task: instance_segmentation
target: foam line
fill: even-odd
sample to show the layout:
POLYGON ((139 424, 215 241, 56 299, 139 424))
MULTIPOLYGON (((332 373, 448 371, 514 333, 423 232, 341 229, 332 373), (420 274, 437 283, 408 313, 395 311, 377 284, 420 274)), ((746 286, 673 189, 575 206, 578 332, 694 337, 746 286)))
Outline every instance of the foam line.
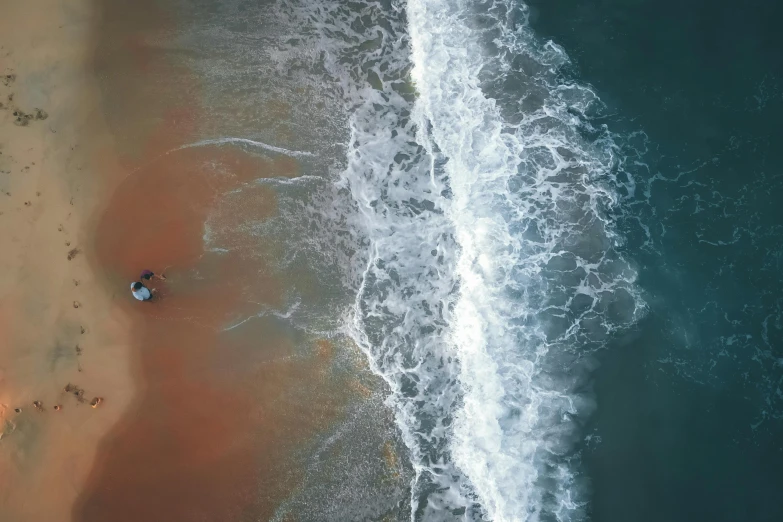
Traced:
POLYGON ((230 137, 219 138, 202 140, 189 144, 184 145, 172 150, 180 150, 189 148, 216 145, 232 144, 239 143, 279 153, 292 157, 311 157, 315 154, 305 151, 295 151, 257 141, 244 138, 230 137))
POLYGON ((295 302, 286 312, 280 312, 272 310, 264 310, 254 315, 252 315, 234 324, 223 329, 222 331, 230 331, 240 326, 253 319, 260 318, 266 316, 274 316, 283 319, 289 319, 298 308, 301 302, 295 302))

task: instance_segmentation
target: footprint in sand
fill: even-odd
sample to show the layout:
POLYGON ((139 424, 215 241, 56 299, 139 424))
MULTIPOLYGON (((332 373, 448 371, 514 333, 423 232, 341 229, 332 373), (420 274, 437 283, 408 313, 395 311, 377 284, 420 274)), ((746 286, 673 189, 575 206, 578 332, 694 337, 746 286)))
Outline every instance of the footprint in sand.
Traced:
POLYGON ((12 114, 16 117, 13 123, 18 126, 27 126, 30 121, 39 120, 44 120, 48 118, 48 113, 47 113, 41 109, 35 108, 32 113, 26 113, 19 109, 14 110, 12 114))
POLYGON ((86 400, 83 398, 84 390, 77 386, 69 383, 64 387, 64 392, 74 395, 79 402, 83 402, 86 400))

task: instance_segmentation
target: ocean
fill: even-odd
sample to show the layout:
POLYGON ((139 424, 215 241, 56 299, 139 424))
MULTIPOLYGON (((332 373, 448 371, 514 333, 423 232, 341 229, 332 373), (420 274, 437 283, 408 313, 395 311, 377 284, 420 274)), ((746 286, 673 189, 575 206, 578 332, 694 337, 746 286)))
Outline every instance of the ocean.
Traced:
MULTIPOLYGON (((298 332, 357 347, 379 381, 400 453, 399 471, 389 483, 379 479, 378 462, 363 460, 365 442, 383 438, 383 413, 358 411, 323 436, 298 491, 280 506, 274 520, 368 520, 597 522, 783 520, 783 504, 776 498, 783 485, 783 312, 781 250, 783 177, 774 152, 783 137, 783 37, 777 27, 781 6, 761 1, 741 10, 729 3, 522 1, 518 0, 276 0, 176 0, 177 29, 166 35, 166 49, 199 77, 209 124, 197 145, 233 147, 253 155, 297 160, 298 178, 267 176, 257 182, 276 191, 278 217, 263 222, 249 217, 243 227, 221 230, 219 213, 206 223, 205 248, 214 252, 241 249, 252 255, 254 243, 275 244, 274 266, 286 283, 285 307, 269 314, 298 332), (358 448, 352 458, 329 459, 327 448, 339 438, 358 448)), ((237 210, 253 204, 234 192, 225 196, 226 207, 237 210)))

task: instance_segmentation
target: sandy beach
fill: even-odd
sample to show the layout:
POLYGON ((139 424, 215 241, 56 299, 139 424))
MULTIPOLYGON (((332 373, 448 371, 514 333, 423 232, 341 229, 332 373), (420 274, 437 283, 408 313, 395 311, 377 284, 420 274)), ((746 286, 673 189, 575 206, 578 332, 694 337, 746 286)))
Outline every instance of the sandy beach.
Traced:
POLYGON ((0 382, 0 519, 10 522, 33 520, 69 520, 73 503, 91 469, 99 441, 124 413, 133 393, 128 345, 130 320, 95 269, 92 236, 96 218, 112 183, 93 160, 114 147, 103 120, 99 92, 91 74, 95 17, 92 2, 77 0, 65 2, 43 0, 5 4, 0 21, 0 197, 0 232, 3 254, 0 258, 0 382), (96 409, 89 406, 96 398, 105 399, 96 409))
POLYGON ((776 155, 783 109, 783 68, 776 2, 741 12, 725 1, 689 7, 636 2, 389 0, 0 0, 0 522, 401 522, 406 521, 719 522, 783 520, 783 503, 774 499, 783 485, 783 252, 780 247, 783 181, 776 155), (150 300, 129 291, 150 270, 164 277, 147 280, 150 300))
MULTIPOLYGON (((320 511, 305 488, 340 488, 335 470, 313 468, 309 455, 323 453, 336 462, 357 461, 339 472, 357 476, 356 466, 362 466, 366 491, 395 484, 394 495, 370 510, 394 511, 404 474, 398 443, 379 432, 363 436, 361 453, 329 432, 367 431, 364 425, 336 428, 380 409, 379 387, 355 345, 298 330, 284 321, 294 280, 301 286, 303 299, 319 299, 312 274, 302 271, 282 277, 275 264, 283 247, 248 236, 248 223, 260 224, 279 216, 278 193, 263 178, 289 180, 303 174, 299 160, 284 153, 252 154, 203 139, 222 125, 222 116, 205 110, 199 77, 165 51, 173 20, 158 2, 36 1, 4 7, 0 24, 0 235, 4 255, 0 259, 0 521, 99 521, 294 520, 293 510, 320 511), (128 287, 144 268, 167 273, 167 281, 155 281, 156 299, 142 304, 131 297, 128 287), (227 248, 204 249, 214 233, 227 248)), ((286 115, 285 102, 275 102, 263 117, 272 121, 286 115)), ((280 143, 292 138, 284 122, 280 123, 280 143)), ((381 425, 392 430, 389 413, 380 413, 381 425)))

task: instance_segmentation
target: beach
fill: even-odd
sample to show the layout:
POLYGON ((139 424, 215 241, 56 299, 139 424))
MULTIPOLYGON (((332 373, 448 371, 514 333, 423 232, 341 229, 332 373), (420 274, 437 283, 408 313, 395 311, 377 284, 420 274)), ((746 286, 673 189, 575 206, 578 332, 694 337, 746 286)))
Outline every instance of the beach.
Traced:
POLYGON ((783 97, 779 7, 767 2, 736 17, 736 6, 637 2, 390 0, 33 0, 0 5, 0 522, 258 522, 477 522, 776 521, 783 518, 780 438, 783 415, 783 319, 779 144, 783 97), (149 271, 158 276, 144 281, 153 298, 138 301, 129 288, 149 271))
POLYGON ((99 90, 91 74, 95 15, 92 2, 41 2, 5 4, 0 22, 0 68, 3 80, 0 84, 0 168, 3 197, 0 201, 0 234, 3 252, 0 282, 0 419, 2 426, 0 460, 0 514, 2 520, 69 520, 72 506, 92 468, 98 444, 129 406, 136 386, 131 377, 130 319, 95 266, 95 251, 91 236, 112 182, 95 159, 114 147, 102 116, 99 90))
MULTIPOLYGON (((306 173, 295 155, 276 145, 252 154, 215 134, 223 115, 208 111, 200 78, 165 45, 177 28, 175 12, 164 3, 41 2, 3 8, 0 161, 3 195, 1 222, 4 254, 0 307, 0 398, 3 432, 0 442, 0 519, 7 521, 268 520, 316 509, 311 499, 340 487, 339 473, 361 476, 365 492, 393 485, 391 499, 363 509, 373 513, 397 510, 407 469, 389 412, 382 407, 383 389, 356 346, 335 331, 311 332, 287 321, 295 311, 321 298, 308 270, 287 273, 277 267, 283 246, 274 240, 255 244, 244 228, 280 217, 277 190, 263 180, 292 180, 306 173), (137 302, 128 288, 144 268, 168 275, 166 281, 151 281, 157 293, 151 302, 137 302), (362 442, 351 447, 334 434, 363 431, 362 442), (329 454, 314 468, 312 454, 329 454), (227 248, 210 248, 216 236, 227 248), (18 122, 14 113, 33 115, 18 122)), ((267 117, 278 121, 287 109, 270 106, 267 117)))

